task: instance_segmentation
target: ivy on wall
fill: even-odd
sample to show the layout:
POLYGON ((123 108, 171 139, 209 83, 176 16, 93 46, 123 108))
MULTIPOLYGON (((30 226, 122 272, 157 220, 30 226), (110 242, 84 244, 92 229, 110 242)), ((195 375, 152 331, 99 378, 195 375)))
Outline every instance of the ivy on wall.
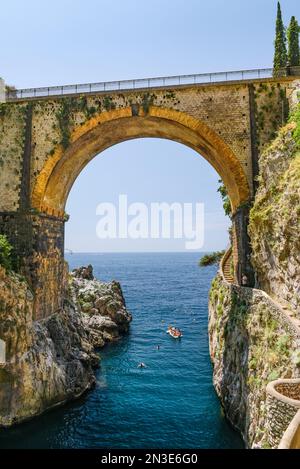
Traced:
MULTIPOLYGON (((173 107, 180 103, 174 91, 169 91, 159 98, 155 93, 146 93, 142 94, 138 93, 134 98, 127 98, 125 95, 121 94, 114 96, 106 95, 101 98, 97 97, 96 100, 92 98, 92 104, 89 104, 89 99, 87 96, 83 95, 79 97, 65 97, 61 99, 59 109, 56 114, 57 121, 61 136, 60 143, 65 150, 68 147, 70 143, 71 128, 74 123, 74 113, 78 112, 83 113, 85 121, 93 117, 96 113, 113 110, 117 108, 117 106, 121 108, 130 105, 135 104, 142 106, 144 113, 148 114, 150 106, 154 104, 165 106, 171 104, 173 107), (118 102, 122 99, 123 103, 118 102)), ((54 154, 54 148, 50 150, 49 155, 54 154)))

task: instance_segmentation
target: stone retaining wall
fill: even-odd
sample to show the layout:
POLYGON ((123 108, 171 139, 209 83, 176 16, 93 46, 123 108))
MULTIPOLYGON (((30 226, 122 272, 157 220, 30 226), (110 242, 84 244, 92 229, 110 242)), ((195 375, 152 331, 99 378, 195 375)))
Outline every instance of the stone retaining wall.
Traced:
POLYGON ((300 379, 291 380, 287 379, 280 379, 267 384, 267 424, 268 439, 273 448, 278 446, 285 432, 300 408, 300 379))
POLYGON ((278 447, 278 449, 300 449, 300 411, 299 409, 297 413, 295 416, 288 427, 282 438, 280 443, 278 447))

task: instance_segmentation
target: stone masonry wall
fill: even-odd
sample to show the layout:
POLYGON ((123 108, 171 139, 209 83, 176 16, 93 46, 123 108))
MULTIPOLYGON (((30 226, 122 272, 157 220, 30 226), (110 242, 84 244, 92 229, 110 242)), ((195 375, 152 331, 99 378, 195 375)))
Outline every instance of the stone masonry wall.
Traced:
POLYGON ((0 104, 0 213, 10 211, 14 212, 19 209, 23 164, 26 123, 27 103, 21 103, 19 104, 0 104))
POLYGON ((268 418, 267 419, 266 428, 268 435, 268 442, 272 448, 277 448, 284 433, 297 412, 297 408, 279 400, 276 398, 268 394, 266 402, 266 406, 268 418))
POLYGON ((65 284, 64 280, 65 274, 64 249, 64 221, 50 216, 34 214, 19 213, 0 216, 0 233, 6 234, 13 247, 13 261, 15 269, 20 271, 26 278, 34 294, 34 319, 43 318, 61 308, 64 294, 65 284))
POLYGON ((300 379, 296 380, 277 380, 268 384, 267 389, 267 400, 266 404, 267 410, 267 425, 268 439, 271 446, 275 448, 278 447, 283 435, 294 417, 300 408, 300 379))

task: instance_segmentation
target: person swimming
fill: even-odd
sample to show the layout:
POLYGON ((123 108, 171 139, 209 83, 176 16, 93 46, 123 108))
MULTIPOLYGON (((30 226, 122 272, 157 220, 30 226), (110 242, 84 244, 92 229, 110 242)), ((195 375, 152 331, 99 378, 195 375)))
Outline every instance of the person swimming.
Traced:
POLYGON ((140 362, 138 366, 140 368, 146 368, 146 365, 142 362, 140 362))

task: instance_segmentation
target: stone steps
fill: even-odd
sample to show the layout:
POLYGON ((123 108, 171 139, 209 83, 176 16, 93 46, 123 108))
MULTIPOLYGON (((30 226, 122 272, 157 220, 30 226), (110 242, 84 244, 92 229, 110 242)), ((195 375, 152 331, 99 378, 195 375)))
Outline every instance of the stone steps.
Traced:
POLYGON ((225 280, 229 283, 233 283, 234 279, 232 274, 231 271, 231 266, 232 256, 230 255, 226 260, 223 266, 223 273, 225 280))

